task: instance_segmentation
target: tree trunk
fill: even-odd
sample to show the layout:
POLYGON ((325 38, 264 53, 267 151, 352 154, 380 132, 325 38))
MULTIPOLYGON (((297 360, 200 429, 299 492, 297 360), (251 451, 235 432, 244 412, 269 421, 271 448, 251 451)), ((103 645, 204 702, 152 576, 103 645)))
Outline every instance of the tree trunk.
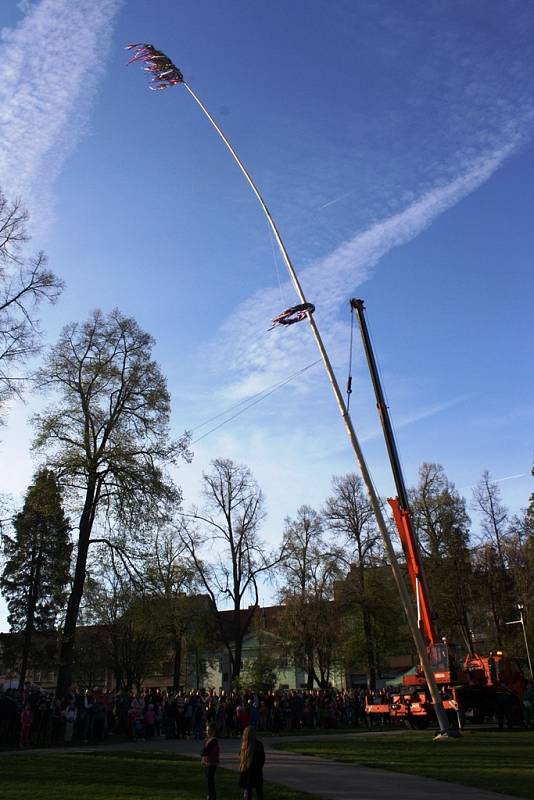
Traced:
POLYGON ((232 665, 232 679, 239 678, 241 670, 242 648, 242 638, 239 634, 236 638, 234 643, 235 647, 235 651, 233 660, 232 665))
POLYGON ((241 609, 237 604, 234 608, 234 643, 235 651, 233 657, 231 651, 229 650, 232 672, 232 679, 239 678, 242 665, 242 650, 244 638, 248 631, 255 612, 258 606, 257 603, 248 608, 248 617, 245 625, 241 628, 241 609))
POLYGON ((182 639, 180 635, 177 635, 175 639, 174 646, 174 659, 173 682, 173 688, 177 691, 180 687, 181 676, 182 658, 182 639))
POLYGON ((60 648, 56 695, 62 701, 72 684, 72 667, 76 629, 80 605, 83 595, 86 573, 86 566, 91 532, 94 519, 95 510, 96 480, 89 480, 83 512, 80 519, 77 557, 72 591, 68 601, 60 648))
MULTIPOLYGON (((25 629, 24 634, 19 683, 19 691, 23 692, 34 629, 35 614, 41 573, 41 555, 39 554, 37 558, 36 572, 33 576, 32 584, 30 588, 25 629)), ((32 552, 32 562, 33 560, 33 551, 32 552)))
POLYGON ((195 650, 195 661, 196 683, 196 689, 199 690, 200 686, 200 662, 199 651, 197 647, 195 650))
POLYGON ((314 685, 315 675, 313 654, 313 650, 308 648, 306 652, 307 679, 306 683, 308 690, 312 690, 314 685))
POLYGON ((23 691, 24 687, 29 658, 29 654, 31 646, 33 627, 27 624, 24 634, 21 662, 19 681, 19 692, 23 691))
POLYGON ((307 689, 309 690, 313 689, 314 681, 314 670, 312 665, 308 665, 307 675, 307 679, 306 683, 307 685, 307 689))
POLYGON ((373 691, 376 687, 376 672, 374 650, 374 646, 370 612, 368 608, 364 605, 362 608, 362 612, 363 626, 366 646, 366 650, 368 673, 368 688, 373 691))

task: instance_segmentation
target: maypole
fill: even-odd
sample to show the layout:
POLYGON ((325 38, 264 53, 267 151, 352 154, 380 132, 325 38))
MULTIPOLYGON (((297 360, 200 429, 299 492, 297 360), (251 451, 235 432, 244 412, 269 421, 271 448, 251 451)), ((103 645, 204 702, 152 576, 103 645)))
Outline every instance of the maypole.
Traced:
POLYGON ((407 620, 431 695, 440 731, 439 738, 451 736, 447 717, 428 657, 426 646, 419 628, 416 613, 397 559, 378 497, 366 462, 328 355, 313 315, 313 307, 307 300, 293 264, 271 214, 255 182, 220 127, 196 94, 185 81, 182 73, 165 54, 157 50, 150 44, 141 43, 127 46, 135 51, 129 62, 143 61, 146 71, 152 74, 151 89, 160 90, 180 84, 185 88, 210 122, 234 159, 258 200, 269 223, 298 296, 305 309, 305 315, 308 320, 337 403, 349 440, 354 451, 394 576, 407 620))

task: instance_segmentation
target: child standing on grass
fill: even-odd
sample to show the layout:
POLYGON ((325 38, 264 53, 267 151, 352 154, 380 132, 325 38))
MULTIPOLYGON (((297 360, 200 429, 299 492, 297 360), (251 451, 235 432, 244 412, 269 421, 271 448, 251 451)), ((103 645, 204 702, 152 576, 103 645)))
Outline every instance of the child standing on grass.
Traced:
POLYGON ((216 735, 216 725, 210 724, 207 729, 207 738, 204 743, 204 746, 201 752, 201 763, 204 767, 206 772, 207 786, 207 800, 216 800, 215 774, 219 761, 220 755, 219 744, 216 735))
POLYGON ((240 772, 239 785, 244 791, 243 800, 252 800, 254 790, 256 795, 257 800, 263 800, 263 768, 265 761, 265 754, 262 742, 257 738, 255 729, 251 726, 247 726, 243 732, 240 754, 240 772))

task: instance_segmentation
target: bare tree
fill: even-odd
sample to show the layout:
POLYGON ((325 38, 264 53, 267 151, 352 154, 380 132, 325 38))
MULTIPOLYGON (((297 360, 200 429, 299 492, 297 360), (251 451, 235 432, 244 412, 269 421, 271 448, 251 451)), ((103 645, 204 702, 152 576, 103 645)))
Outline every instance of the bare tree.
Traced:
POLYGON ((169 436, 170 399, 165 380, 158 366, 151 358, 152 338, 140 329, 135 320, 123 316, 116 310, 107 316, 96 310, 85 324, 74 323, 65 327, 36 377, 42 391, 56 391, 57 402, 34 417, 36 432, 34 447, 47 454, 49 464, 66 490, 66 497, 80 513, 76 546, 76 563, 62 636, 57 691, 61 697, 69 687, 71 680, 72 656, 79 609, 83 594, 89 548, 93 541, 92 532, 97 515, 127 531, 133 531, 139 520, 145 523, 179 501, 180 494, 165 470, 180 457, 187 457, 187 438, 174 442, 169 436))
POLYGON ((491 542, 497 551, 501 569, 506 572, 505 550, 505 537, 508 524, 509 512, 502 502, 499 485, 491 479, 489 472, 486 469, 483 473, 479 482, 473 491, 473 508, 480 513, 480 524, 485 540, 491 542))
POLYGON ((203 475, 204 507, 200 510, 194 509, 191 514, 183 516, 181 526, 182 540, 196 567, 201 583, 209 596, 216 614, 221 638, 229 656, 232 680, 240 676, 243 640, 249 629, 258 604, 258 579, 274 567, 279 558, 267 554, 264 544, 257 534, 260 524, 264 518, 263 495, 249 468, 227 459, 219 458, 212 461, 212 471, 203 475), (233 612, 231 626, 225 626, 222 606, 228 602, 233 612), (205 548, 209 548, 210 562, 204 559, 205 548), (247 596, 252 602, 244 608, 247 596))
POLYGON ((41 252, 29 259, 22 259, 21 254, 22 246, 28 241, 27 224, 29 216, 19 200, 9 202, 0 190, 0 407, 15 394, 20 394, 25 378, 12 372, 19 369, 41 349, 41 332, 36 308, 44 301, 54 303, 61 293, 64 284, 47 267, 47 257, 41 252))
POLYGON ((295 519, 286 518, 283 538, 280 571, 283 582, 279 594, 284 610, 281 619, 281 634, 293 650, 292 656, 307 674, 307 685, 310 690, 315 682, 324 689, 328 684, 338 643, 339 623, 329 601, 333 599, 334 582, 342 577, 343 567, 343 555, 341 549, 328 542, 324 536, 324 523, 322 517, 311 507, 304 505, 299 508, 295 519))

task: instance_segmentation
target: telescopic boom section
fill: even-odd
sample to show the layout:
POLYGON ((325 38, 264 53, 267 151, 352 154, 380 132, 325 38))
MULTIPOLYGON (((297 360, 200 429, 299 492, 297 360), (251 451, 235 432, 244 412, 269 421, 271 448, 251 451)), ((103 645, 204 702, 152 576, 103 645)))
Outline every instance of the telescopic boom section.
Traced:
POLYGON ((421 555, 416 536, 410 506, 388 408, 385 399, 364 312, 365 307, 362 299, 351 299, 350 306, 357 313, 362 339, 375 394, 377 407, 383 431, 397 492, 397 498, 388 498, 402 544, 411 583, 417 601, 418 619, 420 630, 428 645, 438 642, 428 589, 423 569, 421 555))

